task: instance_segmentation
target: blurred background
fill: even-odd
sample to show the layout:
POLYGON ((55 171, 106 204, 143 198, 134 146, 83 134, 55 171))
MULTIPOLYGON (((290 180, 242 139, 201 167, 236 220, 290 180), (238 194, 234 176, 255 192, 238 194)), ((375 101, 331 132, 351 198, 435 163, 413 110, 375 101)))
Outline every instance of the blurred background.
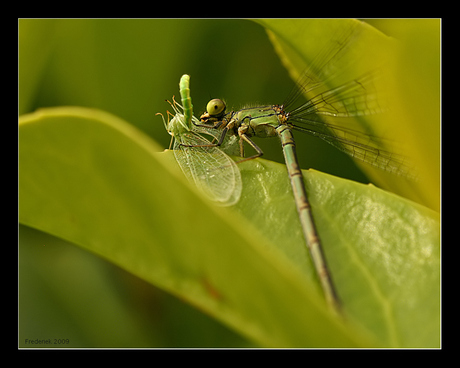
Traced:
MULTIPOLYGON (((282 103, 294 85, 275 52, 262 26, 249 20, 141 19, 130 20, 120 19, 20 19, 18 23, 19 37, 19 116, 42 107, 73 105, 98 108, 114 114, 140 129, 157 142, 159 151, 169 147, 170 139, 157 112, 165 113, 170 107, 164 100, 179 95, 178 80, 185 72, 191 76, 191 91, 195 115, 199 116, 211 98, 224 98, 229 108, 238 108, 248 104, 282 103)), ((252 346, 247 341, 188 305, 96 257, 54 237, 20 225, 19 273, 19 347, 26 347, 23 339, 69 339, 71 343, 51 347, 213 347, 252 346)), ((362 182, 369 182, 352 160, 326 143, 301 134, 296 134, 301 165, 306 169, 311 167, 334 175, 362 182)), ((277 140, 256 139, 256 143, 264 150, 266 159, 283 162, 281 149, 277 140)), ((395 29, 387 20, 370 22, 391 36, 395 29)))

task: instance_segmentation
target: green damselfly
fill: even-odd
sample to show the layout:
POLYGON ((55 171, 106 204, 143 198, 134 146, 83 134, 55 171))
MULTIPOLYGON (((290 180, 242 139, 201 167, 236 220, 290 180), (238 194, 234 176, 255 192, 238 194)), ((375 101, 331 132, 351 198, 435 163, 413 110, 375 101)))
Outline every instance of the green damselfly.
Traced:
POLYGON ((225 103, 219 99, 213 99, 207 104, 206 111, 200 117, 199 127, 213 128, 221 132, 220 137, 212 146, 220 146, 228 135, 239 138, 240 154, 244 158, 244 142, 248 143, 257 153, 238 162, 250 160, 262 156, 263 152, 251 138, 256 137, 265 138, 278 136, 281 141, 284 156, 304 236, 317 274, 328 304, 336 311, 340 311, 340 302, 329 271, 321 242, 315 224, 297 157, 294 138, 291 130, 297 130, 320 138, 356 159, 394 174, 410 177, 411 168, 405 157, 386 150, 385 141, 368 132, 364 133, 354 128, 341 124, 331 123, 330 119, 354 117, 379 113, 385 109, 378 97, 375 86, 379 73, 373 71, 332 88, 328 87, 334 73, 328 75, 324 70, 334 70, 334 60, 341 58, 341 54, 347 47, 347 42, 353 35, 354 29, 350 28, 347 34, 333 42, 334 47, 321 53, 304 72, 298 83, 297 87, 282 104, 245 107, 236 111, 227 111, 225 103), (298 98, 302 95, 308 95, 308 101, 299 105, 298 98))
POLYGON ((179 83, 182 106, 173 99, 171 105, 175 113, 167 123, 161 113, 165 127, 174 140, 174 153, 177 161, 187 179, 195 184, 208 198, 221 205, 228 206, 237 203, 241 195, 242 187, 241 175, 239 169, 231 158, 219 148, 213 145, 205 136, 211 136, 213 141, 220 134, 214 129, 199 126, 200 122, 193 115, 193 107, 190 92, 190 79, 189 75, 183 75, 179 83))

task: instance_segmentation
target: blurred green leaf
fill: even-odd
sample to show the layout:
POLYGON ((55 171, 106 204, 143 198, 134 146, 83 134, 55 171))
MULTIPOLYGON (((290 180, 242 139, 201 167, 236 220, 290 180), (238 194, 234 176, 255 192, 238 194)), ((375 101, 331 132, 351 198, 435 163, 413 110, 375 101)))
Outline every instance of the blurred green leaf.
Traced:
POLYGON ((217 321, 171 295, 140 279, 82 248, 46 233, 21 225, 19 229, 20 244, 19 249, 19 332, 18 340, 20 348, 83 348, 94 347, 115 348, 224 347, 243 347, 252 345, 217 321), (33 345, 25 340, 51 340, 51 342, 33 345))
POLYGON ((20 230, 21 245, 19 249, 19 301, 19 347, 50 348, 72 348, 97 346, 104 347, 149 347, 160 343, 160 339, 153 333, 145 328, 145 320, 138 315, 129 312, 133 307, 133 298, 125 298, 112 281, 117 279, 116 269, 82 249, 68 245, 62 240, 21 225, 20 230), (33 345, 25 340, 45 340, 50 339, 50 343, 33 345), (42 264, 53 265, 46 267, 42 264), (65 292, 70 289, 71 293, 65 292))
POLYGON ((140 132, 110 114, 81 108, 58 108, 43 110, 20 118, 20 222, 70 241, 195 305, 263 346, 289 347, 326 346, 435 346, 439 322, 439 305, 434 297, 439 290, 439 217, 433 212, 374 187, 355 183, 313 171, 305 172, 310 198, 334 276, 349 318, 346 327, 327 311, 314 279, 307 252, 304 247, 284 166, 263 159, 241 164, 245 191, 235 210, 215 207, 190 188, 179 171, 171 153, 155 154, 156 145, 140 132), (431 332, 422 338, 416 331, 418 325, 431 332))

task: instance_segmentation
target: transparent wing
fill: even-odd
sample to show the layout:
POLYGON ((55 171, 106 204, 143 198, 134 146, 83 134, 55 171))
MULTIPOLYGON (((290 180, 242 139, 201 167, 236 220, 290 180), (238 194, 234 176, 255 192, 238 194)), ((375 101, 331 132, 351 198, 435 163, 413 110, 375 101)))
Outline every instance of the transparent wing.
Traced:
POLYGON ((300 88, 304 90, 308 87, 308 94, 310 97, 307 102, 296 108, 291 107, 296 100, 292 100, 285 103, 285 109, 289 110, 291 115, 300 116, 308 115, 312 113, 337 117, 345 117, 369 115, 373 114, 380 113, 386 110, 383 93, 377 93, 375 85, 376 80, 381 76, 377 72, 373 72, 332 89, 328 89, 325 83, 317 83, 313 86, 305 86, 300 88))
POLYGON ((239 169, 233 160, 217 147, 187 147, 180 144, 192 146, 204 145, 212 143, 196 132, 191 131, 180 135, 175 141, 174 146, 175 157, 186 177, 192 182, 210 199, 224 206, 229 206, 237 203, 241 195, 242 187, 241 175, 239 169))
POLYGON ((312 97, 305 103, 289 111, 288 125, 292 128, 320 138, 352 157, 383 170, 409 178, 415 179, 414 167, 407 158, 395 152, 395 142, 378 137, 370 131, 362 132, 363 127, 359 126, 360 130, 347 126, 351 120, 343 119, 328 119, 336 120, 337 124, 325 122, 323 116, 339 118, 343 118, 370 115, 386 111, 383 95, 377 93, 375 86, 375 81, 379 74, 370 73, 362 77, 327 91, 323 83, 318 83, 309 89, 309 93, 312 97))
POLYGON ((388 172, 411 179, 416 179, 416 175, 412 163, 404 156, 381 148, 384 144, 378 143, 376 138, 353 130, 324 123, 319 127, 315 121, 308 121, 302 118, 301 122, 308 126, 314 126, 313 130, 306 127, 295 125, 292 128, 320 138, 352 157, 356 159, 388 172))

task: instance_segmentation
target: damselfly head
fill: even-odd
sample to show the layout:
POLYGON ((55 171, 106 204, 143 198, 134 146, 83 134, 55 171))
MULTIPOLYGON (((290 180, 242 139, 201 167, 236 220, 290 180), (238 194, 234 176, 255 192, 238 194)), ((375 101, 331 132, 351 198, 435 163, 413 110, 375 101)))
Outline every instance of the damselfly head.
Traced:
POLYGON ((208 103, 206 107, 206 112, 201 115, 200 118, 201 122, 206 123, 215 122, 221 120, 221 118, 225 115, 226 105, 224 101, 220 99, 213 99, 208 102, 208 103))

